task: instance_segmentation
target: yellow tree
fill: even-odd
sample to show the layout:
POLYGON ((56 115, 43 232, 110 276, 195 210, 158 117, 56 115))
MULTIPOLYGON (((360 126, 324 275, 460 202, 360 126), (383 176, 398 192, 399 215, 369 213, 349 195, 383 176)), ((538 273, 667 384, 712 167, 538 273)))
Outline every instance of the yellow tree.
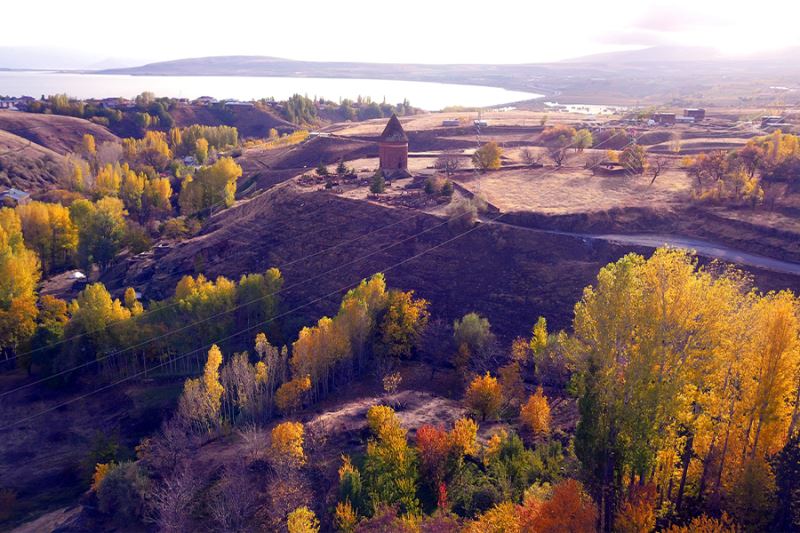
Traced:
POLYGON ((543 393, 542 387, 540 385, 536 391, 520 409, 520 419, 523 426, 535 435, 547 435, 550 431, 550 419, 551 421, 550 409, 547 399, 543 393))
POLYGON ((87 133, 82 136, 82 150, 85 155, 90 158, 95 157, 97 153, 95 137, 91 134, 87 133))
POLYGON ((78 229, 71 219, 69 210, 60 204, 48 203, 34 201, 17 207, 16 211, 21 221, 24 238, 27 245, 37 252, 45 271, 65 266, 69 263, 77 249, 78 241, 78 229))
POLYGON ((304 427, 302 423, 289 421, 278 424, 271 430, 271 449, 275 459, 280 466, 297 467, 301 466, 305 464, 306 458, 303 447, 304 439, 304 427))
POLYGON ((310 378, 307 374, 306 376, 295 378, 281 385, 277 390, 275 394, 275 404, 282 413, 291 414, 296 412, 302 406, 303 400, 303 395, 311 389, 311 382, 310 378))
POLYGON ((290 513, 287 518, 287 523, 288 533, 317 533, 320 529, 320 524, 314 512, 305 506, 301 506, 290 513))
POLYGON ((217 346, 213 345, 209 351, 203 374, 200 378, 187 379, 184 386, 184 391, 179 404, 179 412, 199 429, 204 429, 209 431, 219 423, 222 396, 224 389, 220 381, 219 370, 222 363, 222 354, 217 346))
POLYGON ((499 145, 494 141, 490 141, 476 150, 472 157, 472 161, 476 168, 483 170, 492 170, 499 169, 501 165, 501 157, 503 152, 499 145))
POLYGON ((13 353, 18 345, 33 334, 35 327, 35 320, 38 312, 36 306, 36 287, 41 276, 39 261, 35 253, 25 248, 21 223, 16 213, 9 208, 1 208, 0 213, 0 351, 7 357, 13 353))
POLYGON ((465 399, 465 403, 468 408, 479 414, 484 421, 488 418, 494 418, 498 416, 501 407, 503 403, 502 388, 496 378, 487 371, 485 375, 481 376, 476 376, 470 384, 466 392, 465 399))

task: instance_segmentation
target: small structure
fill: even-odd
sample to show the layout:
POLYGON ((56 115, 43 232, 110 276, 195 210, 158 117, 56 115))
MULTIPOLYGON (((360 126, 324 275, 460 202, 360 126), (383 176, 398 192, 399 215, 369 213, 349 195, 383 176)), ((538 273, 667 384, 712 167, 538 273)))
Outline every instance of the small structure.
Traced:
POLYGON ((246 102, 235 100, 229 100, 225 101, 223 105, 230 108, 239 108, 254 107, 254 104, 251 102, 246 102))
POLYGON ((457 119, 446 119, 442 121, 442 126, 449 127, 454 127, 460 126, 460 121, 457 119))
POLYGON ((688 116, 679 116, 675 118, 676 123, 683 124, 693 124, 697 121, 694 117, 688 116))
POLYGON ((706 110, 701 108, 689 108, 684 110, 684 117, 692 117, 694 120, 694 122, 699 122, 705 120, 706 110))
POLYGON ((14 188, 8 188, 0 191, 0 206, 16 207, 17 206, 26 204, 30 202, 30 194, 24 191, 14 188))
POLYGON ((617 176, 624 175, 628 172, 625 166, 618 162, 610 161, 603 161, 598 165, 593 168, 593 173, 598 174, 609 176, 617 176))
POLYGON ((667 125, 672 125, 676 123, 676 113, 655 113, 652 119, 656 124, 667 125))
POLYGON ((488 126, 488 122, 485 120, 480 119, 478 120, 474 120, 474 122, 473 122, 476 127, 486 127, 488 126))
POLYGON ((17 105, 17 100, 13 98, 0 98, 0 109, 17 110, 16 103, 17 105))
POLYGON ((783 125, 783 116, 772 115, 774 116, 761 116, 761 128, 765 128, 778 126, 783 125))
POLYGON ((397 116, 393 114, 382 133, 378 141, 379 151, 379 169, 387 179, 395 179, 412 176, 408 171, 408 138, 397 116))
POLYGON ((194 103, 199 104, 197 105, 208 106, 217 103, 218 101, 217 99, 209 96, 201 96, 194 101, 194 103))

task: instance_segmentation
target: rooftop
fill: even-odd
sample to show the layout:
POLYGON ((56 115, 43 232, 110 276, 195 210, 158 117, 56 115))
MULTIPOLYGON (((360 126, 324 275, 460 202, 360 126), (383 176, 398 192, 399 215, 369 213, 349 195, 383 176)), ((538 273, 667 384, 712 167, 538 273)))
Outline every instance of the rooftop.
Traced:
POLYGON ((382 133, 380 137, 380 141, 395 142, 408 142, 408 138, 396 114, 393 114, 382 133))

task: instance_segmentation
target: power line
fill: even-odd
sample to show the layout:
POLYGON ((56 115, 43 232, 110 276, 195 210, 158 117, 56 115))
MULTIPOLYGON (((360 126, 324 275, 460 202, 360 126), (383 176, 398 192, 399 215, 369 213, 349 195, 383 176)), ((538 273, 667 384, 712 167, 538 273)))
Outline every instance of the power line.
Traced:
MULTIPOLYGON (((311 278, 307 278, 292 285, 237 306, 233 308, 185 325, 118 351, 109 354, 98 359, 91 360, 71 368, 63 370, 55 374, 25 384, 0 394, 1 398, 69 373, 79 370, 155 341, 162 339, 179 332, 220 317, 257 302, 303 284, 325 276, 330 273, 360 261, 417 237, 451 222, 464 214, 447 219, 443 222, 396 242, 349 262, 345 263, 311 278)), ((612 136, 601 144, 609 141, 616 136, 612 136)), ((503 215, 489 221, 494 222, 503 215)), ((635 139, 628 144, 635 144, 635 139)), ((551 173, 555 172, 559 169, 553 169, 551 173)))

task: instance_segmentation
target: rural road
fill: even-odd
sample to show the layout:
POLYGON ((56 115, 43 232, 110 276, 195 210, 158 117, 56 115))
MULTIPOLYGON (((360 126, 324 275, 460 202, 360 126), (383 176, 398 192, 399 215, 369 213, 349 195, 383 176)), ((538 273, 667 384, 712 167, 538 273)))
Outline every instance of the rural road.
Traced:
POLYGON ((614 243, 635 245, 655 248, 666 244, 673 247, 693 250, 699 255, 741 265, 796 275, 800 275, 800 263, 796 263, 748 253, 726 247, 722 245, 701 240, 669 235, 637 234, 608 234, 604 235, 581 235, 579 237, 599 239, 614 243))
POLYGON ((665 234, 588 234, 531 228, 485 218, 481 218, 481 223, 500 224, 526 230, 589 240, 599 240, 617 244, 655 248, 666 245, 677 248, 693 250, 697 255, 740 265, 794 275, 800 275, 800 263, 791 262, 745 252, 727 247, 723 245, 703 240, 665 234))

